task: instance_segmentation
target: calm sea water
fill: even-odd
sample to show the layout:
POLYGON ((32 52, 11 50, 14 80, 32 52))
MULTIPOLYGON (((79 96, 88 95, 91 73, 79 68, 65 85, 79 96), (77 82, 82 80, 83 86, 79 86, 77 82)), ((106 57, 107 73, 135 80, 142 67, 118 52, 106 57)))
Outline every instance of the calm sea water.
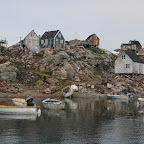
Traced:
MULTIPOLYGON (((0 143, 5 144, 45 144, 49 143, 54 144, 144 144, 144 115, 141 113, 144 112, 144 108, 137 108, 135 100, 131 102, 123 101, 114 101, 90 99, 71 99, 73 100, 66 99, 66 109, 57 111, 48 110, 44 109, 41 102, 44 99, 39 99, 35 99, 37 104, 41 106, 42 114, 40 115, 0 115, 0 143)), ((10 98, 0 98, 0 104, 7 105, 12 105, 12 102, 10 98)))

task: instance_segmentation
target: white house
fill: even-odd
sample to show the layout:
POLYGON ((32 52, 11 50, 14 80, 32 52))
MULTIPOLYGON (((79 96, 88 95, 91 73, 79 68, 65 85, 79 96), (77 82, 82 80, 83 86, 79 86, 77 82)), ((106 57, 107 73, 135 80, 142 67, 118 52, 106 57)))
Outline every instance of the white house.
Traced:
POLYGON ((35 52, 39 52, 40 47, 39 44, 39 40, 40 40, 38 35, 33 31, 35 30, 33 30, 24 38, 25 39, 20 42, 20 46, 26 50, 29 50, 35 52))
POLYGON ((138 57, 134 51, 128 50, 129 51, 124 51, 120 53, 118 57, 115 61, 115 73, 118 74, 144 74, 144 62, 138 57))

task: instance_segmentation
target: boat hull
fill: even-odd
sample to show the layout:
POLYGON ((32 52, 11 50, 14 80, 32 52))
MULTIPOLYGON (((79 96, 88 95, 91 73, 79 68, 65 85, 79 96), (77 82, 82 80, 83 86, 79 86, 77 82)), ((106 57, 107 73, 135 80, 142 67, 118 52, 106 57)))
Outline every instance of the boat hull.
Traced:
POLYGON ((47 99, 42 101, 44 108, 51 109, 64 109, 65 107, 65 103, 63 100, 63 102, 58 100, 55 102, 50 102, 50 100, 55 100, 53 99, 47 99))
POLYGON ((38 106, 0 106, 0 113, 3 114, 40 114, 41 112, 40 107, 38 106))

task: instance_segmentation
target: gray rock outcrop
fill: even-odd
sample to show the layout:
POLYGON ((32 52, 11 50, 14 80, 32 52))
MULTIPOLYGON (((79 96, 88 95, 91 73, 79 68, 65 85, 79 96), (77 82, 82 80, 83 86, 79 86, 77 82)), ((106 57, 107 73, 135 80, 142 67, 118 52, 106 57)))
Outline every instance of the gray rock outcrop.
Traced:
POLYGON ((16 80, 18 69, 15 67, 8 61, 8 62, 1 64, 0 65, 0 75, 1 79, 2 79, 7 82, 12 82, 16 81, 16 80))

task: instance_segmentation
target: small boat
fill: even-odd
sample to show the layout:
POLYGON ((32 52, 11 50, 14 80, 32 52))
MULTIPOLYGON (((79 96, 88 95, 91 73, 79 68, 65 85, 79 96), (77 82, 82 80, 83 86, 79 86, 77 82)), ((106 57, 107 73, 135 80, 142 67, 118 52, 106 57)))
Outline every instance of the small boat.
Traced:
POLYGON ((68 86, 63 89, 62 90, 63 96, 66 98, 68 98, 72 96, 74 92, 77 92, 78 91, 78 87, 75 85, 70 85, 72 86, 68 86))
POLYGON ((129 94, 123 95, 108 95, 110 94, 107 95, 108 99, 119 99, 128 100, 132 100, 133 98, 133 96, 129 94))
POLYGON ((0 105, 0 114, 40 114, 41 113, 40 106, 4 106, 0 105))
MULTIPOLYGON (((27 99, 21 99, 21 98, 14 98, 12 100, 13 103, 15 106, 27 106, 29 101, 31 100, 31 102, 33 102, 33 104, 31 106, 33 106, 33 105, 36 106, 36 103, 35 102, 33 102, 33 98, 30 96, 27 99)), ((30 106, 30 105, 29 106, 30 106)))
POLYGON ((65 107, 65 102, 63 101, 58 100, 49 98, 47 99, 46 99, 42 101, 44 108, 53 109, 64 109, 65 107))

